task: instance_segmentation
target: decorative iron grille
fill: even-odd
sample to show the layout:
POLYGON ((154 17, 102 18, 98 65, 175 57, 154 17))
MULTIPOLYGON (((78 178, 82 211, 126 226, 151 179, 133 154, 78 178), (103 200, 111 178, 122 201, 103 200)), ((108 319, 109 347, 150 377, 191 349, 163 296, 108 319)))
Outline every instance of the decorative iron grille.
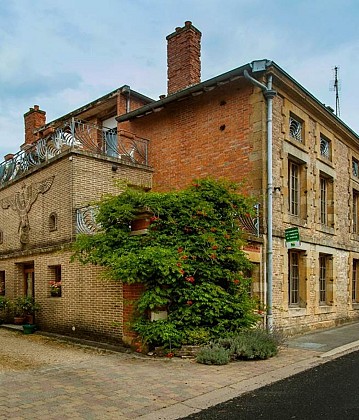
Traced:
POLYGON ((321 156, 326 157, 324 158, 330 159, 331 154, 330 147, 330 141, 327 139, 323 137, 321 137, 320 140, 320 152, 321 156))
POLYGON ((289 131, 290 137, 291 137, 297 141, 302 142, 302 123, 299 121, 292 117, 290 117, 289 124, 289 131))
POLYGON ((144 165, 148 165, 148 140, 138 137, 131 133, 121 130, 118 134, 116 129, 111 129, 94 125, 80 121, 72 120, 59 127, 46 137, 40 139, 22 150, 13 156, 13 158, 0 164, 0 188, 7 182, 15 179, 30 169, 50 160, 68 149, 76 149, 117 158, 124 162, 130 162, 144 165))
POLYGON ((98 212, 98 206, 88 206, 76 209, 76 234, 95 234, 101 230, 101 224, 97 223, 96 219, 98 212))

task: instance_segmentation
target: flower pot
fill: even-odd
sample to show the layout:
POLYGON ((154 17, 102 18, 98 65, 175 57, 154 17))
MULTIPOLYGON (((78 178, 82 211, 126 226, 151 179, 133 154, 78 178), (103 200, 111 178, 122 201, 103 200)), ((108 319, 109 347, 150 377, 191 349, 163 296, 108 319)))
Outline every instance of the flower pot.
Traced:
POLYGON ((18 325, 22 325, 25 321, 25 317, 23 316, 15 316, 14 319, 14 324, 18 325))
POLYGON ((34 315, 32 314, 27 314, 25 320, 27 325, 28 324, 34 324, 34 315))
POLYGON ((56 290, 51 290, 50 293, 51 297, 60 297, 61 295, 61 289, 54 289, 56 290))
POLYGON ((36 330, 36 325, 32 324, 24 324, 23 327, 23 333, 26 334, 31 334, 35 332, 36 330))

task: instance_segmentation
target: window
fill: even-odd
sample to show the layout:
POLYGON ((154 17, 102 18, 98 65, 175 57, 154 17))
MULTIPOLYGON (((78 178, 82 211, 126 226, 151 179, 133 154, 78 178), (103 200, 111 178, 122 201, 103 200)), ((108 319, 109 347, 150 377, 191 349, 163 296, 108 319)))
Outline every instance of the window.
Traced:
POLYGON ((4 239, 3 236, 3 232, 0 228, 0 244, 2 244, 4 239))
POLYGON ((320 185, 320 223, 325 226, 334 227, 334 206, 333 195, 334 191, 333 186, 333 179, 321 174, 319 179, 320 185))
POLYGON ((359 178, 359 161, 354 158, 352 158, 352 173, 354 177, 359 178))
POLYGON ((306 280, 305 269, 306 265, 303 260, 306 256, 305 252, 301 251, 293 250, 289 250, 288 253, 288 303, 289 307, 296 307, 305 306, 306 298, 306 280))
POLYGON ((299 305, 299 253, 291 251, 289 253, 289 305, 299 305))
POLYGON ((51 213, 49 217, 49 230, 52 231, 56 231, 57 229, 57 214, 55 213, 51 213))
POLYGON ((326 269, 326 257, 324 256, 320 256, 319 259, 319 303, 322 304, 326 304, 326 280, 327 276, 326 269))
POLYGON ((331 255, 325 254, 320 254, 319 257, 319 305, 328 305, 333 304, 333 288, 332 284, 333 280, 332 275, 332 261, 333 259, 331 255))
POLYGON ((326 225, 327 223, 327 180, 321 176, 320 181, 320 220, 322 224, 326 225))
POLYGON ((359 213, 358 215, 359 207, 359 191, 353 190, 353 194, 352 211, 352 229, 353 233, 358 234, 359 232, 359 213))
POLYGON ((50 289, 50 295, 51 297, 60 298, 62 295, 62 280, 61 265, 53 265, 55 266, 50 266, 51 278, 50 283, 49 281, 50 289))
POLYGON ((306 219, 307 215, 307 202, 306 187, 307 183, 306 174, 306 164, 294 156, 289 155, 288 168, 288 213, 293 216, 301 217, 302 219, 306 219))
POLYGON ((359 265, 359 260, 355 259, 353 260, 352 275, 352 282, 351 299, 353 303, 358 303, 359 301, 359 287, 358 283, 359 265))
POLYGON ((290 214, 298 216, 299 214, 300 189, 300 168, 298 164, 293 162, 289 162, 289 210, 290 214))
POLYGON ((329 160, 331 160, 331 142, 327 138, 322 135, 320 137, 320 155, 325 158, 329 160))
POLYGON ((291 138, 297 141, 302 143, 303 141, 302 133, 303 123, 297 117, 291 116, 290 115, 289 124, 289 134, 291 138))
POLYGON ((0 271, 0 296, 5 296, 5 271, 0 271))

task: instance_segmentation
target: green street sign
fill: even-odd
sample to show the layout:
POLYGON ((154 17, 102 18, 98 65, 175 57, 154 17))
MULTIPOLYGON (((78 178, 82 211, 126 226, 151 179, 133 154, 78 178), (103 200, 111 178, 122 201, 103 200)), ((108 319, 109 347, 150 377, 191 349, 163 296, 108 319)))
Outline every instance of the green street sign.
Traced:
POLYGON ((300 245, 300 241, 299 228, 297 227, 292 227, 294 228, 289 228, 285 230, 285 240, 287 248, 290 248, 297 247, 300 245))

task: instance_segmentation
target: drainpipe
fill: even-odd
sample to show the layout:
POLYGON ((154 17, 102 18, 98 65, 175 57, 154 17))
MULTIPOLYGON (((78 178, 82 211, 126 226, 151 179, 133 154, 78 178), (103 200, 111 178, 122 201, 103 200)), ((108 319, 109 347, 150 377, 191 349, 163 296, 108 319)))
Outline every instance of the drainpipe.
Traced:
MULTIPOLYGON (((272 200, 273 186, 272 163, 272 127, 273 99, 276 94, 276 91, 272 90, 272 75, 268 75, 267 82, 267 86, 250 76, 247 70, 244 70, 244 77, 253 84, 261 89, 267 102, 267 250, 266 254, 267 258, 267 268, 266 272, 267 288, 267 297, 266 301, 267 309, 266 325, 269 332, 273 331, 273 311, 272 313, 273 291, 273 216, 272 218, 273 210, 272 200)), ((266 70, 268 63, 266 60, 263 60, 252 63, 252 71, 262 71, 266 70)))

